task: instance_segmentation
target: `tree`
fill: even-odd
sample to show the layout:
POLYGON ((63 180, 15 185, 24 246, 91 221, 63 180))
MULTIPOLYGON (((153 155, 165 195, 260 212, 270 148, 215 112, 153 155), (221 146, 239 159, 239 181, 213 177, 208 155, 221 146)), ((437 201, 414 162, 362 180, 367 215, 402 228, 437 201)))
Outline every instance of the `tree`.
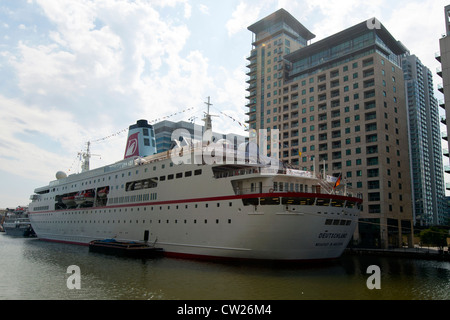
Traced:
POLYGON ((421 231, 420 236, 421 243, 430 246, 435 246, 440 248, 441 250, 445 246, 447 246, 447 241, 448 231, 444 229, 440 229, 436 227, 431 227, 431 228, 421 231))

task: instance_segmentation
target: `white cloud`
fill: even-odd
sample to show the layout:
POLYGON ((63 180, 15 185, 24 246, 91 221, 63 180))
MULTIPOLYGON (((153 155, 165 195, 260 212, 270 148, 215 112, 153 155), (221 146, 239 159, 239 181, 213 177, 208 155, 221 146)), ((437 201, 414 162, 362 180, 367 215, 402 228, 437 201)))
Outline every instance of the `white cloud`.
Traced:
POLYGON ((261 9, 264 4, 264 2, 258 5, 254 4, 250 4, 242 0, 238 5, 233 13, 231 18, 227 21, 226 26, 228 31, 228 35, 231 36, 241 31, 241 30, 245 30, 248 26, 257 21, 261 18, 260 16, 261 9))
POLYGON ((201 13, 208 15, 210 14, 209 9, 209 7, 203 4, 199 4, 199 6, 198 7, 201 13))
MULTIPOLYGON (((438 0, 440 1, 416 2, 407 2, 391 11, 389 16, 385 20, 381 21, 394 37, 402 42, 413 54, 417 55, 426 66, 435 74, 435 68, 440 64, 434 59, 434 53, 439 51, 439 39, 445 31, 444 16, 444 6, 447 4, 446 1, 438 0)), ((442 80, 435 75, 435 83, 442 80)))
POLYGON ((45 147, 39 145, 39 140, 49 139, 52 145, 58 144, 69 150, 75 151, 73 145, 79 145, 80 140, 84 134, 84 130, 81 126, 77 125, 70 113, 52 108, 45 109, 34 106, 26 105, 15 99, 10 99, 0 96, 0 106, 2 110, 2 116, 0 119, 0 127, 7 129, 2 131, 0 139, 0 162, 3 169, 8 168, 9 172, 28 178, 32 177, 37 179, 46 177, 47 180, 50 173, 54 171, 56 167, 63 168, 66 158, 52 151, 45 147))

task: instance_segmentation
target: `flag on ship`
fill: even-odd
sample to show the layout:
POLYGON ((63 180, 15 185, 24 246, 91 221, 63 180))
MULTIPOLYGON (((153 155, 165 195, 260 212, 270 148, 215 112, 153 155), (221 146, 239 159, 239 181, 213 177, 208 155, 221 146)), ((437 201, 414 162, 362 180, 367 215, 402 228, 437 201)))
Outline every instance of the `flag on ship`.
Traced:
POLYGON ((332 188, 334 189, 338 186, 340 185, 341 179, 341 173, 335 183, 334 187, 332 188))

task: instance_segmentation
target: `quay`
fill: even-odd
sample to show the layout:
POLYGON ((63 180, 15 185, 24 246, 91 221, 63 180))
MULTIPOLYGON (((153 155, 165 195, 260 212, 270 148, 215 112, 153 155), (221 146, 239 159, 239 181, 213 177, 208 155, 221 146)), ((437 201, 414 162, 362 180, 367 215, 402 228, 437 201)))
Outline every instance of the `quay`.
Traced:
POLYGON ((345 255, 369 255, 376 256, 395 257, 399 258, 420 259, 428 260, 445 261, 450 261, 450 252, 447 250, 443 250, 438 248, 432 247, 419 247, 417 246, 413 248, 405 248, 407 247, 399 248, 382 249, 362 248, 347 248, 344 252, 345 255))

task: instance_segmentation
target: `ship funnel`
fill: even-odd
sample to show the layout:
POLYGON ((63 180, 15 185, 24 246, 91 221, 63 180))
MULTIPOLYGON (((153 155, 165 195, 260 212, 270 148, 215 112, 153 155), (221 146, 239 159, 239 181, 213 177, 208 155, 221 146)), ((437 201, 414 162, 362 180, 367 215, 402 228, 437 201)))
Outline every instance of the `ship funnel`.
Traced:
POLYGON ((130 125, 129 129, 128 138, 125 151, 124 158, 125 159, 133 157, 144 157, 155 154, 157 153, 155 135, 154 129, 152 125, 148 124, 147 120, 138 120, 136 124, 130 125))

